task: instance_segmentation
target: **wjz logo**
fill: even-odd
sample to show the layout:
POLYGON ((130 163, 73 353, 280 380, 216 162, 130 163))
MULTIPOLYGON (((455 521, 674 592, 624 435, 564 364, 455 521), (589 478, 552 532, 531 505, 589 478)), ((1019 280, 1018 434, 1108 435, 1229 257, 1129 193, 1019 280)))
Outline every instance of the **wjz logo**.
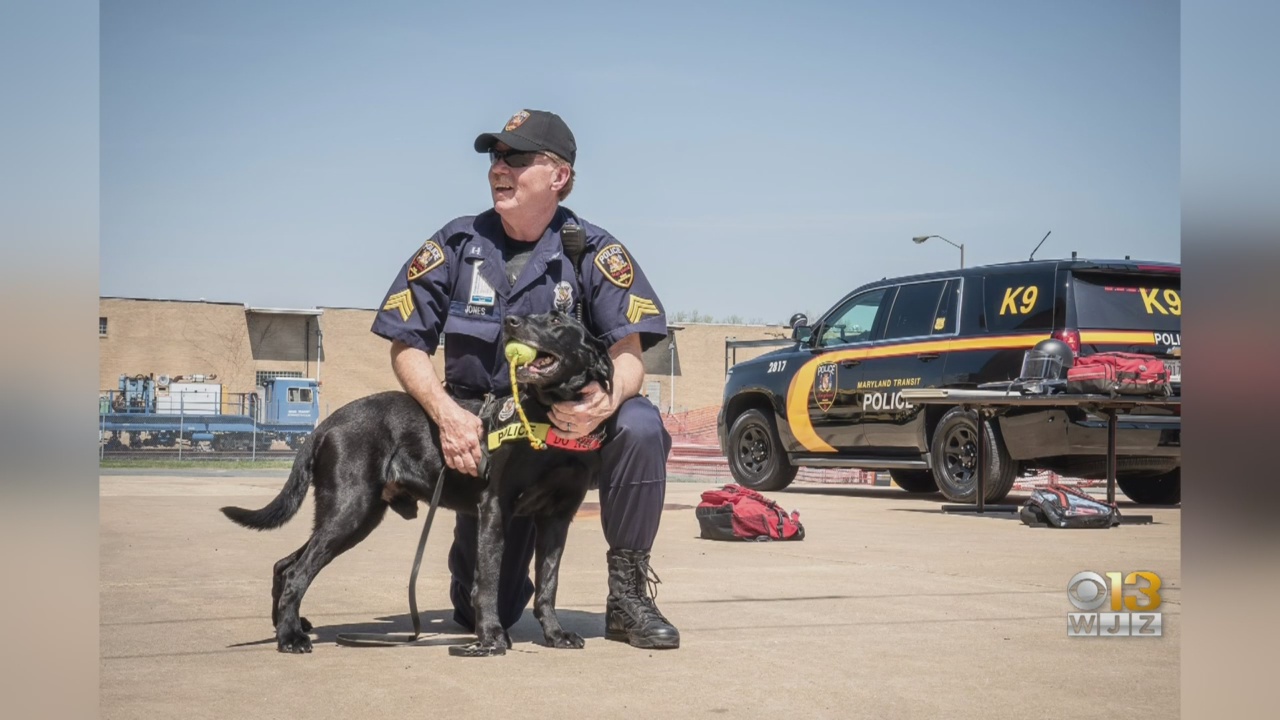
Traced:
POLYGON ((1162 603, 1160 592, 1161 580, 1158 574, 1147 571, 1131 572, 1126 575, 1119 572, 1108 572, 1104 575, 1085 570, 1072 577, 1067 588, 1068 599, 1079 612, 1068 613, 1068 637, 1157 637, 1162 635, 1162 615, 1158 610, 1162 603))

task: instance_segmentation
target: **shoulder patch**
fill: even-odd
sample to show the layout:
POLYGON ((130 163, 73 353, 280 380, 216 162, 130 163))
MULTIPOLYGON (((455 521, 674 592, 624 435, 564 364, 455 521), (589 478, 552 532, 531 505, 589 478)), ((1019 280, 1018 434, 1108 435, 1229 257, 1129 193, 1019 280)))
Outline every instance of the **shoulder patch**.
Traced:
POLYGON ((631 261, 624 248, 620 244, 614 243, 605 247, 598 252, 595 259, 595 264, 608 280, 620 288, 627 289, 631 286, 634 276, 634 269, 631 261))
POLYGON ((385 311, 393 310, 398 311, 403 321, 407 321, 414 310, 414 305, 411 292, 408 288, 388 297, 382 309, 385 311))
POLYGON ((660 313, 655 303, 651 300, 637 296, 629 293, 626 315, 629 322, 634 324, 647 315, 659 315, 660 313))
POLYGON ((412 281, 444 263, 445 257, 443 250, 435 241, 427 240, 410 265, 407 272, 407 280, 412 281))

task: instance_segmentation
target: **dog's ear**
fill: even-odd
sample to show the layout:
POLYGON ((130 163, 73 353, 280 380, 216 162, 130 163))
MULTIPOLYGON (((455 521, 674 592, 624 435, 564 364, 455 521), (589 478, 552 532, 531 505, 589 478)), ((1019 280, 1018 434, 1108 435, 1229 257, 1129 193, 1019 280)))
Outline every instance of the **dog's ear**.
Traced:
POLYGON ((612 392, 612 377, 614 368, 612 359, 604 342, 588 332, 584 332, 584 344, 588 350, 589 359, 586 365, 587 380, 596 380, 607 394, 612 392))
POLYGON ((597 355, 595 361, 590 369, 591 377, 597 381, 602 387, 606 394, 612 394, 612 377, 614 368, 612 360, 606 349, 597 355))

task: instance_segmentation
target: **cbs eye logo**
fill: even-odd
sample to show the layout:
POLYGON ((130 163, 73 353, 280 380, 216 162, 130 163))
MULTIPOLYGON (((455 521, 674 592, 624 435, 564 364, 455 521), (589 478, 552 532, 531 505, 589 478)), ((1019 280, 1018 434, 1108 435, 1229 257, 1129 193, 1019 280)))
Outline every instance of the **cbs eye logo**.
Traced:
POLYGON ((1131 572, 1126 575, 1119 572, 1108 572, 1104 575, 1090 571, 1082 571, 1073 576, 1068 584, 1067 593, 1070 603, 1080 612, 1068 613, 1068 637, 1101 637, 1162 636, 1162 614, 1157 611, 1163 602, 1159 592, 1162 584, 1159 574, 1148 571, 1131 572), (1126 593, 1126 587, 1133 592, 1126 593))

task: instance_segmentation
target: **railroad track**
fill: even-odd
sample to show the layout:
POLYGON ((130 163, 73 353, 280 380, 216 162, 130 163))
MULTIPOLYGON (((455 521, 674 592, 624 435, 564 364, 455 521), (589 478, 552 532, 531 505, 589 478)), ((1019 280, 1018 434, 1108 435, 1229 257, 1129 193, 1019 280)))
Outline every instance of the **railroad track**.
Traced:
POLYGON ((292 450, 271 450, 254 452, 248 451, 208 451, 184 449, 180 452, 176 449, 127 450, 104 450, 100 452, 100 459, 123 460, 179 460, 196 462, 205 461, 244 461, 290 460, 297 454, 292 450))

